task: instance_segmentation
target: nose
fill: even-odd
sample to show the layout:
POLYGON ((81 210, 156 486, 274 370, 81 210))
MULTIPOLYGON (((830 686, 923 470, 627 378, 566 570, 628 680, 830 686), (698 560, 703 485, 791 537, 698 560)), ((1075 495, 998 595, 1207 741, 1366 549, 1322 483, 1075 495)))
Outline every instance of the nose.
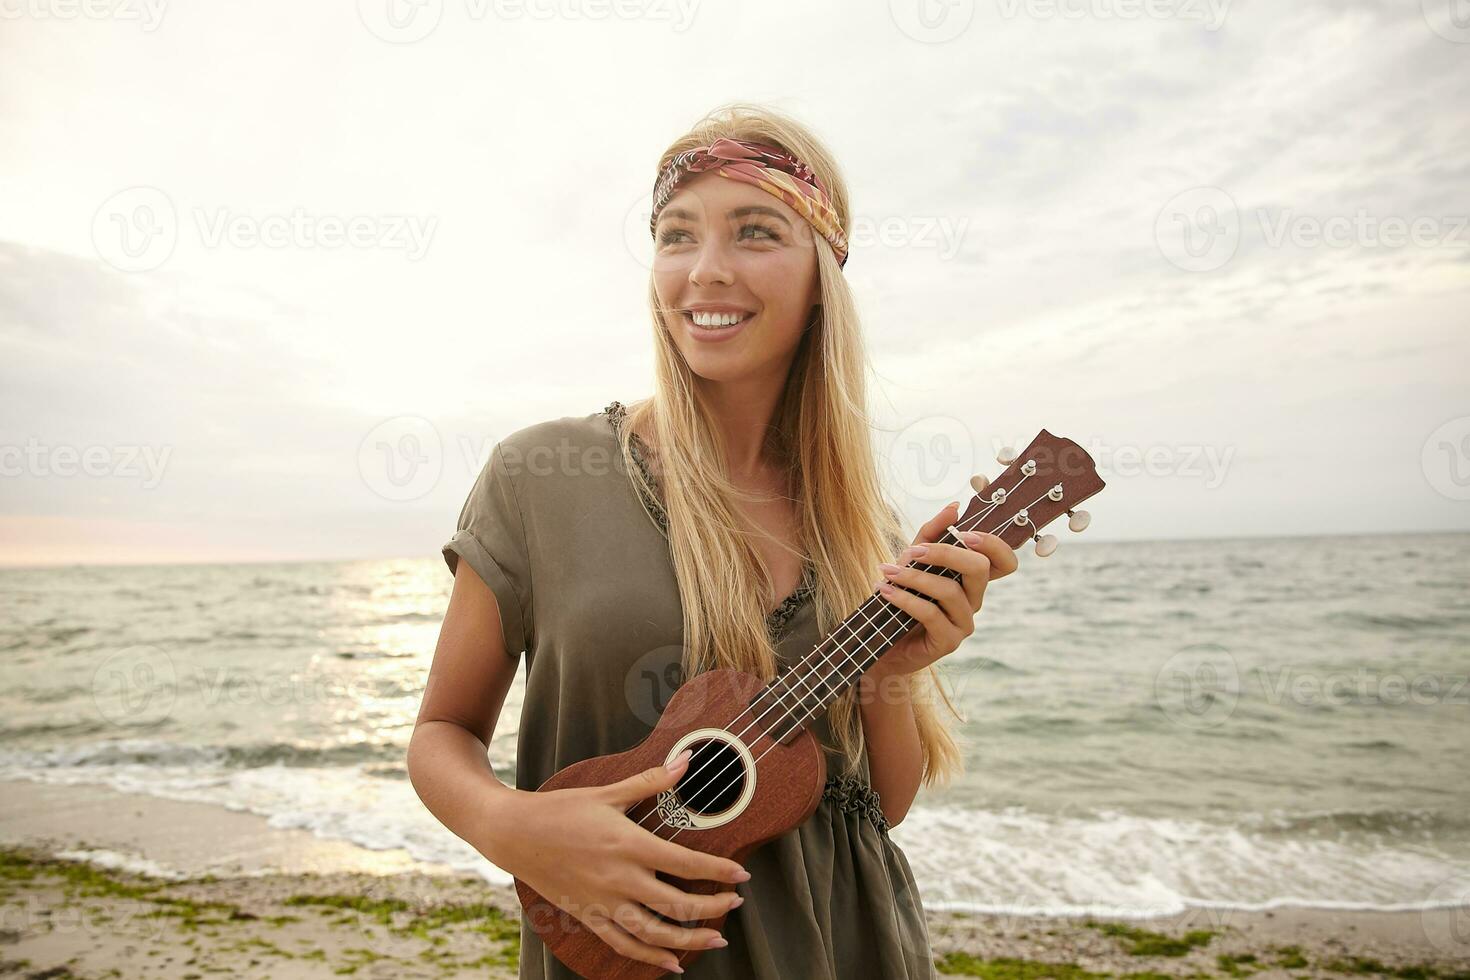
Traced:
POLYGON ((712 283, 717 282, 729 285, 733 283, 733 278, 729 257, 724 244, 717 237, 702 242, 689 272, 689 282, 696 287, 705 287, 712 283))

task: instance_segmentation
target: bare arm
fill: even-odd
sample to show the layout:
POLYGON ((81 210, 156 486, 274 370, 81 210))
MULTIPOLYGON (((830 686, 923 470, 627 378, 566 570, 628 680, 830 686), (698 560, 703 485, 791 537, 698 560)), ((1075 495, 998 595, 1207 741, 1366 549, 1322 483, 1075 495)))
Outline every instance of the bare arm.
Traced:
POLYGON ((506 654, 496 596, 465 561, 459 561, 455 581, 407 755, 408 777, 425 806, 450 830, 497 864, 493 841, 487 831, 498 818, 496 814, 517 792, 497 777, 487 758, 488 746, 519 663, 506 654))
POLYGON ((908 676, 884 670, 881 658, 859 678, 857 691, 872 784, 879 797, 882 810, 890 827, 898 825, 906 815, 920 788, 923 774, 923 752, 909 694, 908 676))
POLYGON ((519 790, 500 781, 489 764, 486 751, 519 662, 507 656, 496 597, 465 560, 461 559, 406 760, 410 779, 422 802, 446 827, 488 859, 579 919, 620 954, 680 972, 674 952, 726 943, 715 929, 672 924, 716 917, 741 901, 732 889, 704 895, 688 892, 656 877, 659 870, 682 877, 734 883, 750 879, 740 864, 663 839, 625 817, 629 805, 672 787, 683 774, 688 755, 676 769, 657 766, 610 785, 538 792, 519 790))

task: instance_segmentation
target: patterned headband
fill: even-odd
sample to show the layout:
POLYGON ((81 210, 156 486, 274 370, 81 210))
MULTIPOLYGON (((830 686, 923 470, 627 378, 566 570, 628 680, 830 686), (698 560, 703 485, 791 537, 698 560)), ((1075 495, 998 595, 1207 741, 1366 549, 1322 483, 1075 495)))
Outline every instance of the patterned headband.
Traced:
POLYGON ((754 185, 774 195, 800 214, 832 245, 840 266, 845 265, 849 246, 825 188, 808 165, 775 146, 721 137, 708 146, 692 148, 676 155, 663 170, 655 186, 649 228, 653 235, 659 215, 672 196, 677 184, 688 174, 712 170, 722 176, 754 185))

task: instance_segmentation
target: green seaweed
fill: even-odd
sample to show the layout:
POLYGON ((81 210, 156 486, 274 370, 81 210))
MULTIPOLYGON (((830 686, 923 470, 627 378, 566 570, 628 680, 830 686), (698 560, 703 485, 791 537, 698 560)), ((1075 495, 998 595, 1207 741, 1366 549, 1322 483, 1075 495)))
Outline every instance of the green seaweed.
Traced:
POLYGON ((1257 958, 1255 954, 1219 954, 1216 958, 1217 966, 1225 973, 1233 977, 1244 977, 1260 971, 1262 967, 1257 964, 1257 958))
POLYGON ((951 952, 936 960, 935 964, 939 971, 946 974, 982 977, 988 980, 1106 980, 1108 975, 1090 972, 1073 963, 1045 962, 1006 957, 984 960, 962 952, 951 952))
POLYGON ((1134 956, 1150 956, 1181 957, 1187 955, 1191 950, 1208 944, 1217 933, 1211 930, 1191 930, 1178 938, 1120 923, 1105 922, 1100 923, 1088 918, 1083 924, 1122 941, 1126 952, 1134 956))

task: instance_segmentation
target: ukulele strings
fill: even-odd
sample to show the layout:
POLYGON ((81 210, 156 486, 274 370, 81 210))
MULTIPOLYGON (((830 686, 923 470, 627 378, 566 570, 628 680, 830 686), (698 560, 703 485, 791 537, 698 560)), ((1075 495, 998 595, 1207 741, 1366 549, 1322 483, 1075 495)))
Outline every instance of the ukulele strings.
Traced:
MULTIPOLYGON (((824 661, 827 667, 832 668, 835 674, 843 677, 843 686, 859 675, 878 658, 870 655, 874 652, 868 648, 868 640, 860 640, 859 647, 869 653, 868 662, 860 664, 850 653, 846 653, 847 660, 858 667, 850 677, 843 674, 844 668, 833 663, 828 657, 828 652, 821 649, 826 641, 814 647, 798 665, 800 667, 806 664, 811 658, 813 654, 820 654, 820 658, 824 661)), ((881 594, 875 593, 859 607, 858 613, 863 616, 867 625, 876 625, 875 637, 886 641, 890 639, 884 631, 890 623, 900 620, 909 614, 895 606, 890 602, 885 602, 889 618, 881 623, 872 618, 864 611, 869 603, 875 598, 882 600, 881 594)), ((1023 476, 1016 486, 1005 492, 1007 497, 997 500, 992 496, 990 505, 983 511, 972 518, 956 524, 957 529, 967 529, 987 517, 992 512, 1023 484, 1030 476, 1023 476)), ((784 709, 783 695, 778 695, 775 703, 770 706, 752 720, 736 737, 743 737, 757 723, 779 704, 784 709)), ((820 702, 804 712, 802 717, 796 720, 801 724, 805 724, 808 719, 818 713, 824 705, 820 702)), ((710 778, 710 784, 732 766, 738 760, 731 760, 726 766, 710 778)), ((781 743, 777 740, 773 740, 774 744, 754 760, 756 764, 781 743)), ((1016 520, 1018 513, 1000 524, 994 531, 998 531, 1016 520)), ((641 826, 648 816, 656 815, 659 811, 656 806, 637 822, 641 826)), ((831 676, 818 682, 818 686, 829 686, 831 682, 831 676)), ((700 794, 700 790, 696 789, 695 793, 686 805, 692 805, 700 794)), ((944 577, 950 577, 947 573, 952 570, 941 568, 938 574, 944 577)), ((1031 506, 1045 498, 1048 494, 1043 494, 1032 501, 1031 506)), ((679 828, 672 836, 666 839, 672 840, 683 828, 679 828)), ((923 568, 931 570, 937 566, 924 564, 923 568)), ((729 788, 736 784, 732 780, 724 789, 729 788)), ((828 639, 833 639, 838 635, 835 631, 828 639)), ((704 766, 700 766, 692 775, 697 774, 704 766)), ((852 637, 860 637, 857 633, 853 631, 852 637)), ((903 634, 901 628, 897 635, 903 634)), ((842 645, 839 641, 839 650, 842 645)), ((877 656, 881 656, 880 650, 877 656)))

